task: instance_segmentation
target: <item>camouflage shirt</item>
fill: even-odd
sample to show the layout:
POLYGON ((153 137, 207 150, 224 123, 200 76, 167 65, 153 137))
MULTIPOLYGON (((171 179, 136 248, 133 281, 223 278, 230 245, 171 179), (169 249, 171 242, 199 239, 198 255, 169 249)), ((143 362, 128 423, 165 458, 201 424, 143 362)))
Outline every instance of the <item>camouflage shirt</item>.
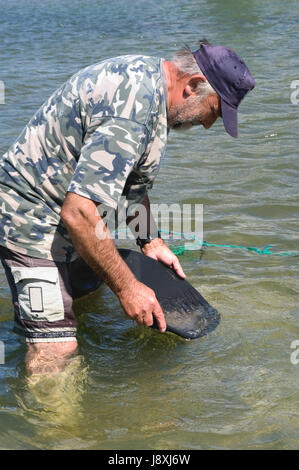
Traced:
POLYGON ((159 169, 159 163, 165 149, 167 137, 166 97, 163 85, 162 59, 140 56, 123 56, 107 60, 85 68, 66 81, 41 107, 29 122, 15 142, 0 160, 0 244, 30 256, 68 262, 77 256, 67 231, 60 218, 60 213, 67 191, 72 192, 115 209, 121 196, 125 194, 128 200, 139 202, 151 187, 159 169))

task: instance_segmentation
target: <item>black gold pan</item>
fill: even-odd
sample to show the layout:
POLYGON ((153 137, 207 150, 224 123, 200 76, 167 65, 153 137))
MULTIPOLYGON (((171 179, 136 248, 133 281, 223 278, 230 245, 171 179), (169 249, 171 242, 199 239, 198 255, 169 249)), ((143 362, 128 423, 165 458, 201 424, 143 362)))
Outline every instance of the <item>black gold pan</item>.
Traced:
MULTIPOLYGON (((163 264, 152 259, 138 252, 126 249, 119 249, 120 254, 138 280, 154 290, 165 316, 167 327, 167 331, 174 333, 186 339, 196 339, 209 333, 217 327, 220 321, 220 315, 202 296, 189 282, 176 275, 174 271, 163 264)), ((153 328, 158 328, 154 322, 153 328)))

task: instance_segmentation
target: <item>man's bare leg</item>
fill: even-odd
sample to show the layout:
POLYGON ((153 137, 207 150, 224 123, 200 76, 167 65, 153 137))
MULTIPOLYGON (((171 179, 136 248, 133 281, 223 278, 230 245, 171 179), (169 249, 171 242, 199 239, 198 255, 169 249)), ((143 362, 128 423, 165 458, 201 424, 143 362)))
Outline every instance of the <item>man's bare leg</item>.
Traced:
POLYGON ((28 347, 26 357, 26 364, 28 375, 39 374, 47 374, 62 371, 71 355, 76 351, 78 345, 76 340, 73 341, 55 342, 46 342, 28 343, 28 347))

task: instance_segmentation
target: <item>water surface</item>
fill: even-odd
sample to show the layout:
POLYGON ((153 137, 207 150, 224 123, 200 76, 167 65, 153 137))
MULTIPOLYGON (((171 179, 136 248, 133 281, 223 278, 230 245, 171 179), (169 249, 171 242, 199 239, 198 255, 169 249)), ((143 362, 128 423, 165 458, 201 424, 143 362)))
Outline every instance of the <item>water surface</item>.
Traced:
MULTIPOLYGON (((199 252, 185 253, 180 259, 189 281, 221 312, 222 322, 212 334, 195 341, 183 341, 176 336, 138 327, 126 319, 115 297, 105 288, 77 305, 79 353, 62 374, 28 382, 24 369, 25 344, 13 332, 13 315, 10 296, 3 270, 0 274, 0 340, 5 342, 6 362, 0 368, 0 449, 233 449, 296 449, 299 444, 299 365, 290 363, 291 343, 299 338, 298 314, 299 294, 298 257, 263 255, 236 248, 206 247, 202 256, 199 252)), ((236 140, 225 134, 221 121, 208 131, 200 129, 170 134, 168 149, 150 198, 154 202, 204 204, 204 239, 209 243, 257 247, 261 249, 270 244, 274 252, 298 251, 298 176, 298 107, 290 102, 292 80, 299 80, 298 29, 298 2, 227 0, 140 1, 26 0, 0 0, 0 41, 1 63, 0 79, 5 83, 5 105, 0 105, 0 152, 4 152, 18 135, 29 118, 60 84, 80 68, 105 58, 123 54, 140 53, 170 58, 174 51, 186 43, 195 48, 199 39, 206 37, 212 42, 231 47, 244 57, 256 81, 256 88, 240 106, 240 139, 236 140)))

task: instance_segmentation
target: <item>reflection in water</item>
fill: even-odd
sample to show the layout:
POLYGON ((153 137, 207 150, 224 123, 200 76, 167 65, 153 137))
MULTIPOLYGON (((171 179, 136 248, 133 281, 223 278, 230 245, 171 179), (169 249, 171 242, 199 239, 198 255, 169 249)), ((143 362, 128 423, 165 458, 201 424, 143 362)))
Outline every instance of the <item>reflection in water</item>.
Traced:
POLYGON ((63 370, 49 374, 35 374, 25 378, 25 386, 15 394, 19 406, 24 412, 28 421, 35 425, 35 429, 38 443, 47 444, 47 449, 50 441, 54 443, 57 439, 77 435, 79 431, 80 423, 82 419, 82 406, 88 373, 88 368, 84 363, 82 356, 78 355, 69 360, 63 370))

